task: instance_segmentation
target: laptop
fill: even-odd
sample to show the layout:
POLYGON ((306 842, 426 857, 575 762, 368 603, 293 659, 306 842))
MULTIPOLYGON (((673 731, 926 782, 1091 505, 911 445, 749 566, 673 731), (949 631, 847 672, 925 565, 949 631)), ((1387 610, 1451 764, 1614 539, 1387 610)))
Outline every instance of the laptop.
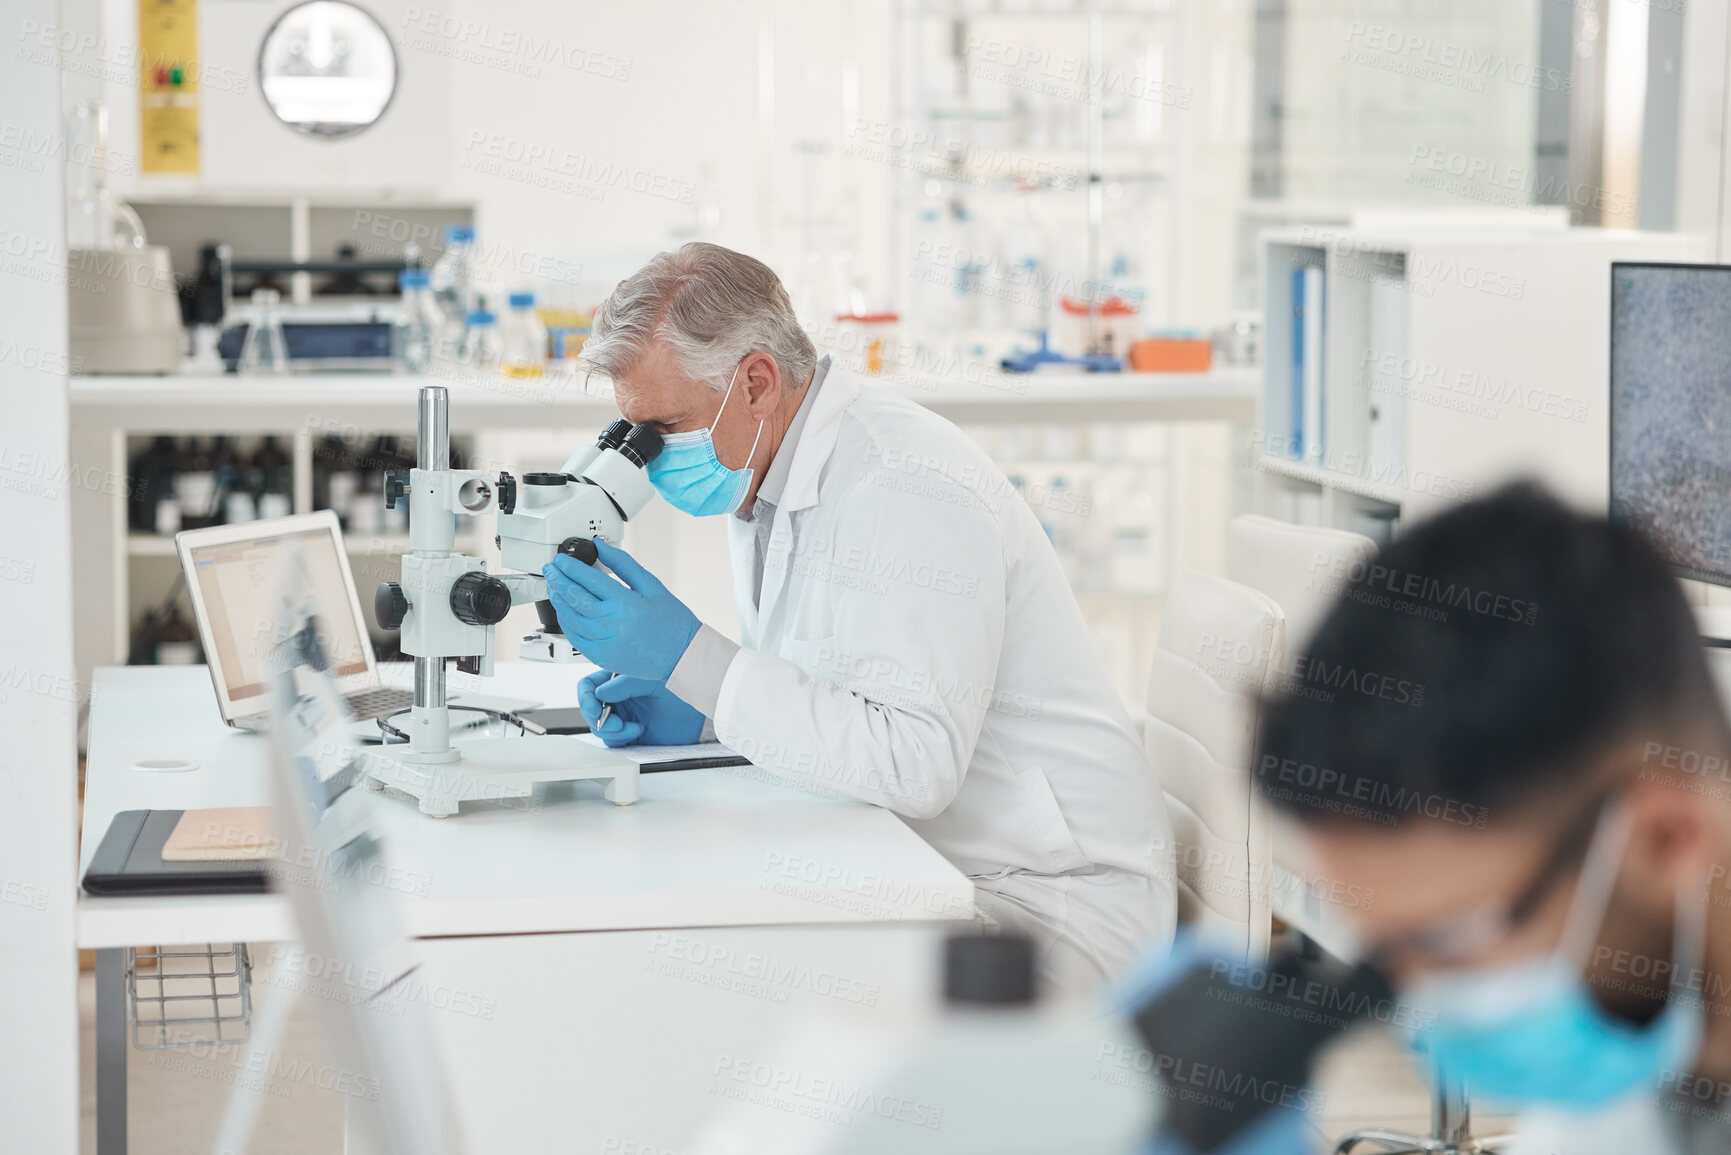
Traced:
MULTIPOLYGON (((382 685, 335 512, 328 511, 182 532, 176 535, 177 550, 224 724, 238 730, 269 729, 271 661, 284 640, 276 635, 291 612, 303 613, 319 623, 320 642, 336 685, 356 719, 370 723, 411 708, 412 692, 382 685), (278 581, 293 558, 306 576, 298 606, 283 605, 278 581)), ((538 704, 532 701, 466 694, 448 699, 504 712, 538 704)))

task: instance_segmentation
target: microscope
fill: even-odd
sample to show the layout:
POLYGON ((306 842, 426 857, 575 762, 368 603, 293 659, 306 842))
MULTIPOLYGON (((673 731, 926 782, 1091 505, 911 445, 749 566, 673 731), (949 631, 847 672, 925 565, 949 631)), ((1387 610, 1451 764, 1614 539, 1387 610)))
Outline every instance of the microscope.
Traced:
MULTIPOLYGON (((457 812, 460 801, 529 797, 539 783, 588 779, 606 780, 605 797, 617 805, 630 805, 638 796, 638 768, 633 760, 568 736, 544 735, 466 740, 460 749, 450 743, 446 661, 455 660, 459 671, 485 677, 493 673, 494 629, 514 606, 536 603, 544 631, 529 637, 556 636, 562 649, 576 653, 560 635, 541 568, 562 553, 592 565, 597 559, 593 537, 618 542, 626 520, 640 512, 655 492, 643 467, 660 452, 661 440, 655 430, 620 420, 609 425, 595 444, 576 452, 559 473, 526 473, 520 481, 502 471, 495 482, 479 471, 451 470, 448 395, 442 386, 425 386, 419 392, 417 468, 388 475, 385 488, 386 508, 408 500, 411 552, 403 556, 400 582, 382 582, 375 595, 375 616, 381 628, 399 631, 401 649, 414 658, 414 696, 406 727, 407 743, 381 747, 365 767, 372 780, 415 796, 423 813, 440 818, 457 812), (455 552, 458 520, 496 513, 502 567, 520 572, 490 573, 486 561, 455 552)), ((547 660, 551 642, 532 648, 525 643, 522 656, 547 660)))

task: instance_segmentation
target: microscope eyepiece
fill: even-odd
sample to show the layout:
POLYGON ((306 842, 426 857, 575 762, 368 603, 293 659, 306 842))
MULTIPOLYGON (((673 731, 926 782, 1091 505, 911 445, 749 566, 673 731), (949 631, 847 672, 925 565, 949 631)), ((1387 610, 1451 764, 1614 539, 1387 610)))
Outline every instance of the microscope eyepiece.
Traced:
POLYGON ((622 418, 613 421, 603 430, 596 442, 596 446, 603 450, 610 449, 618 449, 624 442, 632 429, 631 423, 622 418))
POLYGON ((620 453, 639 467, 645 466, 658 455, 662 448, 662 439, 659 433, 647 425, 639 424, 633 428, 619 448, 620 453))

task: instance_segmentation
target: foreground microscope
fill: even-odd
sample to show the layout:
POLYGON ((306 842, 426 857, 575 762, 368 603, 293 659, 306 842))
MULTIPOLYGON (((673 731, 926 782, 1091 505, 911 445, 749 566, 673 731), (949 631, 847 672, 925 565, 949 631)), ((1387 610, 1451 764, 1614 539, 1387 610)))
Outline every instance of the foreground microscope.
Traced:
MULTIPOLYGON (((417 468, 386 478, 386 507, 407 498, 411 552, 403 556, 401 580, 379 585, 374 612, 381 628, 400 631, 400 649, 414 658, 414 703, 404 727, 407 743, 382 747, 366 763, 369 777, 418 798, 422 812, 441 818, 457 812, 460 801, 530 797, 538 783, 583 779, 607 780, 606 798, 621 806, 637 800, 637 766, 632 760, 570 737, 546 735, 466 740, 460 749, 451 745, 446 661, 455 660, 459 671, 486 677, 493 673, 494 629, 514 606, 536 602, 544 624, 557 631, 541 569, 561 552, 593 565, 597 557, 592 538, 618 542, 625 522, 645 506, 655 492, 643 468, 662 448, 656 431, 621 420, 611 423, 595 444, 576 453, 559 473, 500 474, 495 482, 478 471, 450 469, 449 399, 443 386, 420 389, 417 468), (502 566, 515 572, 490 573, 486 561, 455 552, 458 520, 496 513, 502 566)), ((549 648, 524 645, 522 656, 550 660, 549 648)))

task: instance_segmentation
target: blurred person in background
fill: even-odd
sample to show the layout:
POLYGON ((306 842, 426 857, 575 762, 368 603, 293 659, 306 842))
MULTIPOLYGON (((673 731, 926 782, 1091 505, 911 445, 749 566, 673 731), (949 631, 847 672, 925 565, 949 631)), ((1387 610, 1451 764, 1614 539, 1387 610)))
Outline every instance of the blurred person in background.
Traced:
POLYGON ((1634 529, 1576 513, 1532 486, 1515 486, 1449 512, 1404 534, 1348 587, 1305 651, 1309 661, 1394 675, 1424 687, 1422 706, 1371 695, 1277 696, 1264 713, 1257 759, 1258 788, 1298 828, 1320 876, 1374 890, 1376 901, 1354 912, 1363 942, 1428 1027, 1413 1039, 1422 1061, 1464 1082, 1475 1107, 1511 1105, 1524 1111, 1515 1151, 1708 1154, 1731 1150, 1731 732, 1683 591, 1664 561, 1634 529))

